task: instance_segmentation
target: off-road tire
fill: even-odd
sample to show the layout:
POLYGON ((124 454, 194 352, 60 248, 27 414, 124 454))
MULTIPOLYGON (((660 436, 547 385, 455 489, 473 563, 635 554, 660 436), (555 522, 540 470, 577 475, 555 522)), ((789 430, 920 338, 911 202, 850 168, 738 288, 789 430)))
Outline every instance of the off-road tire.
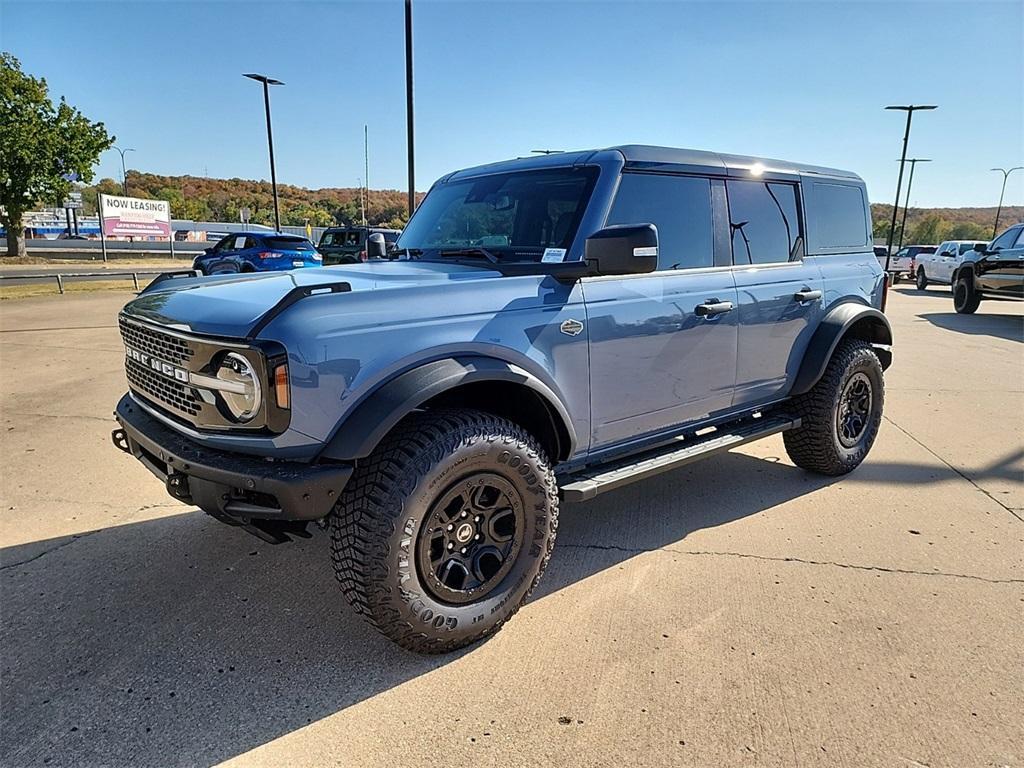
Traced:
POLYGON ((972 282, 968 279, 961 277, 955 282, 953 289, 954 308, 957 313, 962 314, 973 314, 979 308, 981 300, 981 296, 975 289, 972 282))
POLYGON ((858 466, 869 452, 877 435, 881 422, 884 397, 883 369, 877 355, 868 343, 855 339, 848 339, 841 342, 833 353, 822 377, 810 391, 793 399, 792 406, 802 425, 783 434, 786 451, 792 461, 803 469, 830 476, 846 474, 858 466), (845 446, 840 439, 837 415, 847 383, 858 373, 862 373, 870 383, 871 405, 865 428, 853 446, 845 446))
POLYGON ((916 285, 917 289, 922 291, 926 290, 929 282, 927 276, 923 267, 919 267, 917 271, 916 280, 916 285))
POLYGON ((524 603, 545 570, 555 541, 558 518, 557 484, 548 457, 532 435, 508 420, 481 411, 446 409, 415 413, 396 426, 367 459, 359 463, 329 521, 332 563, 342 591, 353 608, 380 632, 404 648, 421 653, 445 653, 473 643, 497 631, 524 603), (417 558, 419 535, 437 500, 456 484, 477 472, 498 475, 511 483, 520 496, 525 513, 518 553, 507 573, 481 599, 456 605, 437 598, 420 572, 417 558))

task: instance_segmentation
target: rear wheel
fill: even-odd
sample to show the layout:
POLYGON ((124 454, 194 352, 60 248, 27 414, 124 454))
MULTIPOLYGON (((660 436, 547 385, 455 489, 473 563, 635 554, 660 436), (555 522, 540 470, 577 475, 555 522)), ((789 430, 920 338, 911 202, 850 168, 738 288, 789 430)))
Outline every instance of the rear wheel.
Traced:
POLYGON ((976 291, 970 277, 971 276, 958 278, 954 286, 953 295, 955 312, 962 314, 971 314, 977 311, 980 304, 981 298, 980 294, 976 291))
POLYGON ((880 427, 884 397, 883 371, 879 358, 867 342, 848 338, 837 347, 821 379, 809 392, 794 398, 793 407, 801 418, 801 427, 783 433, 787 454, 798 467, 826 475, 840 475, 850 472, 862 462, 872 446, 880 427))
POLYGON ((558 511, 557 485, 548 459, 535 439, 512 422, 480 411, 440 410, 415 414, 400 424, 356 470, 330 520, 332 559, 342 590, 352 607, 387 637, 409 650, 426 653, 447 652, 474 642, 496 631, 525 601, 546 567, 555 539, 558 511))
POLYGON ((916 280, 916 286, 918 290, 925 290, 927 287, 929 282, 927 276, 923 267, 919 267, 917 271, 916 280))
POLYGON ((892 275, 892 285, 899 284, 902 276, 899 272, 893 272, 892 275))

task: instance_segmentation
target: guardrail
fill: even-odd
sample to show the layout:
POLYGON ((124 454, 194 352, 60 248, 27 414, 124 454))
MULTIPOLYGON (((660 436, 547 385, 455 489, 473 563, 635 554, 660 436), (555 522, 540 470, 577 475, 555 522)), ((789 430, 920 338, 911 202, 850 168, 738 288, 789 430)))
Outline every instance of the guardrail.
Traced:
POLYGON ((155 277, 166 272, 166 270, 132 271, 119 271, 105 270, 98 272, 86 272, 60 273, 40 275, 0 275, 0 281, 9 280, 55 280, 60 294, 65 294, 64 283, 65 279, 86 278, 117 277, 129 276, 133 281, 135 290, 140 290, 139 276, 148 277, 155 277))

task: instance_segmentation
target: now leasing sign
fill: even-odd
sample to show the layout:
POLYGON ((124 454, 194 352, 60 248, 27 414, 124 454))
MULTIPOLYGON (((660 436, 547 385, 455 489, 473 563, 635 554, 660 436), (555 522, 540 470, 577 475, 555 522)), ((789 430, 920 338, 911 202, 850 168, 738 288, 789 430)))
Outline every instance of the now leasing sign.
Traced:
POLYGON ((100 194, 99 205, 103 234, 108 237, 131 236, 171 237, 170 210, 168 201, 142 199, 100 194))

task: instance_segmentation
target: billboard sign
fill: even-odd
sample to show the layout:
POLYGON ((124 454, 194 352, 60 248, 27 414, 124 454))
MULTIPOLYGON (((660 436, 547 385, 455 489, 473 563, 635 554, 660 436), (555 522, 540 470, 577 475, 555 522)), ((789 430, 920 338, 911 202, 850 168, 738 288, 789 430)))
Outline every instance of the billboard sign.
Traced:
POLYGON ((99 198, 99 205, 103 234, 108 237, 134 236, 171 237, 170 210, 168 201, 142 199, 101 194, 99 198))

